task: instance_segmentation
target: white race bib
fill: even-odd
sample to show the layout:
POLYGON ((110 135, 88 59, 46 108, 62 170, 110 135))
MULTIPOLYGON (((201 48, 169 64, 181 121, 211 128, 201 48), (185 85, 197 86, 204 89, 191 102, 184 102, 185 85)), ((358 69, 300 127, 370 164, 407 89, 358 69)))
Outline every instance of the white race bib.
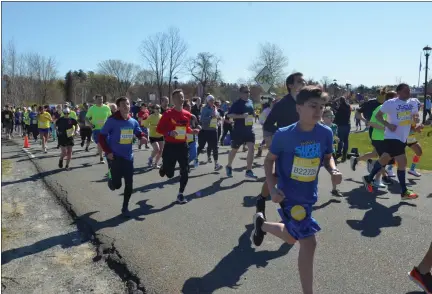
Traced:
POLYGON ((32 122, 32 124, 37 124, 37 120, 35 119, 33 119, 32 122))
POLYGON ((187 136, 187 141, 189 142, 193 142, 194 138, 193 134, 188 133, 187 136))
POLYGON ((315 180, 316 178, 320 163, 320 159, 318 158, 302 158, 295 156, 294 158, 291 175, 291 178, 298 181, 303 182, 311 182, 315 180))
POLYGON ((405 111, 401 112, 397 112, 397 117, 399 121, 399 126, 406 126, 411 124, 412 122, 412 118, 411 111, 405 111))
POLYGON ((67 129, 66 134, 67 132, 67 137, 73 137, 74 133, 74 128, 70 128, 72 129, 67 129))
POLYGON ((5 114, 5 118, 8 119, 9 119, 9 115, 7 114, 5 114))
POLYGON ((177 140, 184 140, 186 137, 186 127, 182 126, 177 126, 175 130, 177 132, 177 136, 174 138, 177 140))
POLYGON ((253 115, 248 115, 248 116, 245 120, 245 125, 248 126, 252 126, 254 122, 254 119, 253 115))
POLYGON ((217 126, 217 119, 216 118, 212 118, 210 122, 210 127, 212 128, 216 128, 217 126))
POLYGON ((120 138, 120 144, 132 144, 133 138, 133 129, 121 129, 120 138))

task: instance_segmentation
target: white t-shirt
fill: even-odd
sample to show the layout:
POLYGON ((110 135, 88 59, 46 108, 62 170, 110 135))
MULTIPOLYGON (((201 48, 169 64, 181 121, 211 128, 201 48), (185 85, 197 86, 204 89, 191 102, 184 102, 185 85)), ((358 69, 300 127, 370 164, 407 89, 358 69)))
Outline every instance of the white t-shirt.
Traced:
POLYGON ((415 98, 409 98, 408 100, 404 101, 398 98, 393 98, 385 101, 380 110, 380 112, 387 114, 387 122, 397 126, 396 130, 393 132, 386 128, 385 127, 384 139, 396 139, 401 141, 405 143, 409 135, 412 123, 413 115, 419 113, 419 100, 415 98))

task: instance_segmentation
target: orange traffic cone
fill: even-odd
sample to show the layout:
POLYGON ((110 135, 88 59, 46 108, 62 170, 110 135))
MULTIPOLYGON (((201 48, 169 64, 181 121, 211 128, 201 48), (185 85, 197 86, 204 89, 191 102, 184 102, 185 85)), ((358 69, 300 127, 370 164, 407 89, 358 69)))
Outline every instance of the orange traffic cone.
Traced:
POLYGON ((30 148, 29 140, 27 135, 25 135, 24 140, 24 144, 23 148, 30 148))

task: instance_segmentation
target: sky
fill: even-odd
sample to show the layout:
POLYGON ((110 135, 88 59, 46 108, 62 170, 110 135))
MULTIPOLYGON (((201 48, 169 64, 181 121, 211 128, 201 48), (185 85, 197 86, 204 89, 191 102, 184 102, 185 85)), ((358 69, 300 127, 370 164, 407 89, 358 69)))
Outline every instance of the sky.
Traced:
MULTIPOLYGON (((267 42, 277 44, 288 58, 289 62, 286 72, 301 71, 308 78, 319 80, 324 76, 337 80, 339 84, 368 85, 396 84, 399 79, 412 85, 418 85, 420 54, 424 46, 432 44, 432 3, 422 2, 344 2, 190 2, 2 2, 2 45, 13 39, 18 52, 34 52, 47 56, 53 56, 57 60, 59 73, 63 76, 69 70, 96 70, 99 62, 109 59, 119 59, 148 68, 140 55, 138 48, 144 39, 151 35, 166 30, 171 26, 178 27, 181 35, 188 45, 188 56, 195 56, 200 52, 209 52, 222 59, 220 67, 223 78, 227 83, 251 78, 255 75, 248 69, 258 55, 259 44, 267 42)), ((185 71, 178 76, 180 81, 188 80, 191 76, 185 71)), ((424 69, 421 73, 421 83, 424 83, 424 69)), ((423 67, 426 61, 423 55, 422 61, 423 67)))

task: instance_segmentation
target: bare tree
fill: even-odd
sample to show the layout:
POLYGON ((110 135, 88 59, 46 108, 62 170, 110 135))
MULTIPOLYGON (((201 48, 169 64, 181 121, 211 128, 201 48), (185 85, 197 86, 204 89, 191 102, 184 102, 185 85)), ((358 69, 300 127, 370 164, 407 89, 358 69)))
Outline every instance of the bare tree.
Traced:
POLYGON ((323 86, 325 92, 326 91, 327 91, 328 86, 331 84, 332 80, 327 76, 323 76, 320 81, 323 86))
POLYGON ((98 64, 98 73, 108 75, 115 77, 117 80, 117 91, 116 95, 125 95, 127 91, 132 84, 136 79, 137 74, 139 71, 139 66, 135 65, 136 64, 126 62, 121 60, 117 60, 109 59, 111 60, 106 60, 98 64))
POLYGON ((207 52, 198 53, 196 58, 190 60, 188 67, 188 69, 193 78, 202 85, 203 89, 203 93, 206 93, 206 89, 210 86, 216 86, 221 80, 221 75, 220 71, 218 67, 220 60, 212 54, 207 52))
POLYGON ((168 51, 168 87, 170 98, 171 96, 171 86, 172 80, 179 72, 184 63, 186 55, 187 50, 187 46, 183 39, 181 38, 179 28, 171 27, 166 35, 167 39, 168 51))
POLYGON ((266 66, 267 66, 274 80, 274 83, 279 83, 285 79, 285 70, 288 65, 288 58, 284 54, 282 49, 278 45, 269 43, 260 44, 259 49, 259 53, 257 57, 255 62, 251 65, 250 70, 256 75, 266 66))
POLYGON ((163 95, 163 87, 164 77, 169 66, 169 48, 167 35, 164 33, 157 33, 157 34, 150 36, 143 41, 139 49, 141 55, 144 61, 154 74, 158 90, 159 98, 160 100, 163 95))
POLYGON ((148 70, 144 69, 144 70, 139 71, 136 77, 136 81, 134 81, 138 84, 145 85, 152 85, 156 82, 156 78, 155 75, 152 70, 148 70))

